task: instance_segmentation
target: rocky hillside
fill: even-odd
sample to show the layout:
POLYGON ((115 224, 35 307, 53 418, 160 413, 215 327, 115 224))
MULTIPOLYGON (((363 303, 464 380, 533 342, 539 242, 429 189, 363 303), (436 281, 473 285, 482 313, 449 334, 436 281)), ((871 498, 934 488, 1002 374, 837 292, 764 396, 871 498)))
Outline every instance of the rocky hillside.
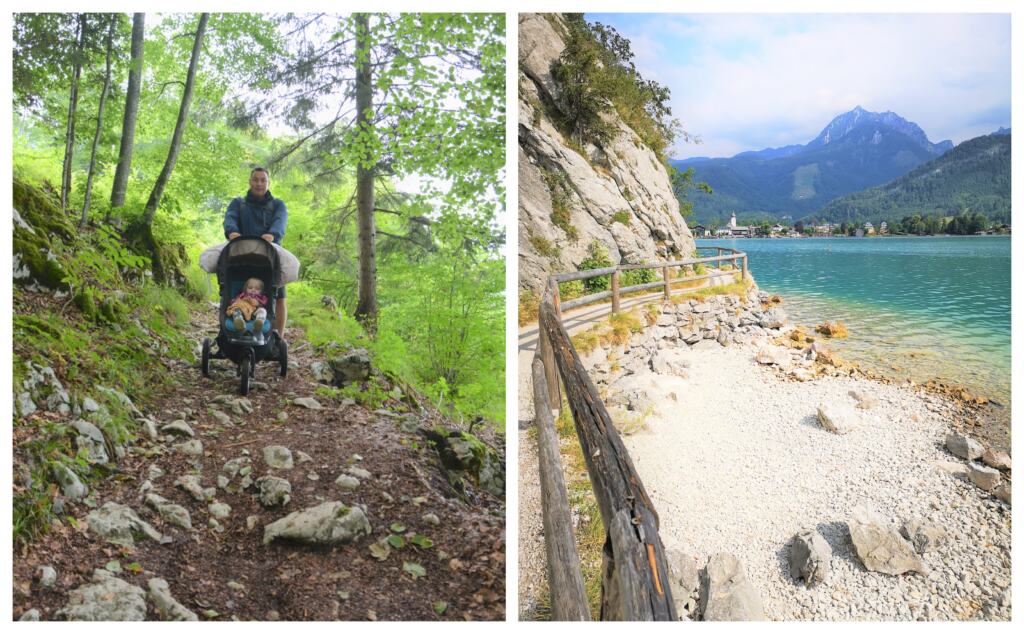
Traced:
POLYGON ((640 263, 693 254, 694 241, 679 211, 666 168, 625 122, 609 120, 618 129, 611 142, 603 146, 574 144, 559 128, 561 97, 560 88, 550 69, 565 48, 565 23, 555 14, 521 14, 519 18, 519 282, 521 290, 536 293, 549 273, 576 270, 590 254, 593 242, 604 246, 613 263, 640 263))
MULTIPOLYGON (((300 327, 289 327, 290 359, 288 376, 280 377, 276 363, 258 363, 251 394, 241 398, 233 364, 213 360, 209 379, 199 375, 198 341, 217 332, 217 305, 144 281, 147 263, 122 250, 116 232, 98 228, 74 232, 46 190, 15 184, 15 231, 13 480, 15 555, 13 570, 13 613, 19 620, 491 620, 504 618, 504 458, 501 440, 494 432, 461 430, 400 379, 375 370, 371 355, 342 343, 311 346, 300 327)), ((323 323, 339 317, 327 302, 308 318, 323 323)), ((296 322, 307 310, 292 306, 296 322)))

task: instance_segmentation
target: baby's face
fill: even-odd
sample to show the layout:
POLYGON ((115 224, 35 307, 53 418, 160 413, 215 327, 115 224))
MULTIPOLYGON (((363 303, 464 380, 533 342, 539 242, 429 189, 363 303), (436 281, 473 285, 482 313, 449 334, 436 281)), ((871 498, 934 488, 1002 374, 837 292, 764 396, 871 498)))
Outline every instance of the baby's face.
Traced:
POLYGON ((248 293, 261 293, 263 289, 263 285, 261 281, 253 279, 254 280, 249 280, 246 284, 245 291, 248 293))

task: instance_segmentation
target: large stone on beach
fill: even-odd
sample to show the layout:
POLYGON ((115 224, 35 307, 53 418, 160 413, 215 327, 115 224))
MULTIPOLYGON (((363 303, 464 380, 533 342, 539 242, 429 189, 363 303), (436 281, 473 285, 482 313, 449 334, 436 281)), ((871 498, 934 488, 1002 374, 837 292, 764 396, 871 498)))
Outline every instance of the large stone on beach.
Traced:
POLYGON ((742 564, 733 555, 726 553, 717 553, 711 557, 702 579, 701 596, 701 609, 704 621, 753 621, 766 619, 761 599, 757 591, 746 576, 742 564))
POLYGON ((755 357, 758 363, 765 365, 775 365, 785 370, 791 366, 792 360, 788 349, 777 346, 772 346, 768 345, 759 349, 755 357))
POLYGON ((657 350, 651 360, 651 368, 655 373, 662 374, 671 374, 686 378, 688 375, 688 369, 690 366, 690 356, 687 349, 669 348, 657 350))
POLYGON ((990 492, 994 490, 998 487, 1002 480, 1000 472, 996 469, 973 462, 968 464, 968 477, 970 481, 983 490, 990 492))
POLYGON ((1007 452, 999 450, 999 451, 989 448, 985 450, 982 456, 982 461, 990 467, 1001 470, 1011 470, 1011 458, 1007 452))
POLYGON ((197 615, 189 610, 172 596, 167 581, 160 578, 151 578, 148 583, 148 596, 160 618, 165 621, 198 621, 197 615))
POLYGON ((932 551, 945 543, 947 539, 947 535, 944 529, 940 526, 931 522, 916 519, 912 519, 904 523, 901 529, 901 534, 912 543, 916 551, 921 554, 932 551))
POLYGON ((826 582, 830 569, 832 551, 830 546, 821 535, 814 531, 805 531, 794 536, 791 546, 789 556, 790 573, 794 579, 804 579, 807 587, 826 582))
POLYGON ((893 575, 898 575, 913 571, 923 575, 927 573, 924 564, 910 543, 901 536, 891 524, 882 518, 875 512, 862 506, 854 507, 852 518, 848 521, 848 525, 855 552, 867 570, 893 575))
POLYGON ((969 460, 975 460, 981 457, 984 452, 984 447, 976 441, 964 435, 954 433, 947 436, 945 442, 946 447, 950 452, 959 457, 969 460))
POLYGON ((670 570, 669 583, 678 616, 690 616, 696 609, 700 583, 700 568, 697 558, 693 555, 674 549, 669 549, 666 554, 670 570))
POLYGON ((817 416, 823 428, 833 433, 841 435, 848 433, 856 428, 860 422, 859 416, 853 408, 842 404, 830 403, 823 403, 818 405, 817 410, 817 416))
POLYGON ((769 328, 776 329, 780 328, 786 324, 788 320, 786 313, 781 307, 774 307, 765 312, 763 316, 759 321, 759 325, 764 328, 769 328))
POLYGON ((107 570, 95 569, 93 575, 93 583, 81 586, 70 592, 68 602, 65 607, 57 611, 56 615, 70 621, 145 621, 146 613, 145 594, 143 590, 118 578, 107 570))
POLYGON ((121 546, 134 547, 134 536, 138 535, 158 541, 162 538, 161 534, 149 524, 138 517, 134 510, 127 506, 113 502, 108 502, 101 507, 87 514, 86 520, 90 530, 107 541, 121 546))
POLYGON ((269 467, 277 469, 293 469, 293 460, 291 451, 285 447, 277 445, 264 447, 263 453, 264 459, 269 467))
POLYGON ((317 506, 293 513, 264 527, 263 543, 268 544, 277 539, 288 539, 310 544, 324 545, 349 543, 370 534, 372 530, 364 509, 358 505, 350 507, 340 502, 325 502, 317 506))

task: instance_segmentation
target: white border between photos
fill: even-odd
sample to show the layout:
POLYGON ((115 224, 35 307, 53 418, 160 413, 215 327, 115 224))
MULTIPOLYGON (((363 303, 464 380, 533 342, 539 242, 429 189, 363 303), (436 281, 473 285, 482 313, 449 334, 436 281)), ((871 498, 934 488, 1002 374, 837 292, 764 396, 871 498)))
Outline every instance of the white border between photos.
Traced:
MULTIPOLYGON (((506 456, 507 471, 506 560, 506 623, 482 625, 489 631, 549 629, 560 625, 518 622, 518 482, 519 430, 517 388, 518 270, 517 114, 517 15, 521 12, 579 11, 624 12, 834 12, 881 13, 904 12, 989 12, 1012 13, 1012 93, 1014 114, 1020 114, 1022 99, 1024 10, 1011 0, 932 0, 928 2, 909 0, 816 1, 810 0, 779 0, 770 2, 715 0, 611 2, 607 0, 538 2, 534 0, 413 2, 409 0, 381 0, 369 3, 374 11, 506 11, 507 64, 506 215, 508 219, 506 253, 506 456)), ((199 2, 195 0, 140 2, 42 0, 31 5, 32 11, 160 11, 281 11, 281 3, 263 0, 199 2)), ((2 15, 6 41, 0 73, 5 91, 1 171, 10 176, 12 140, 10 12, 2 15)), ((4 595, 1 619, 11 623, 12 613, 12 539, 10 531, 4 531, 0 575, 4 595)), ((4 426, 3 467, 3 501, 0 524, 11 526, 12 435, 10 426, 4 426)), ((79 624, 41 623, 28 626, 16 623, 17 627, 31 627, 40 631, 73 627, 78 631, 135 631, 138 626, 128 623, 79 624)), ((294 11, 334 8, 351 11, 360 8, 361 2, 295 0, 283 8, 294 11)), ((306 631, 354 628, 381 631, 395 627, 389 623, 348 623, 315 622, 301 625, 306 631)), ((817 629, 820 624, 810 623, 708 624, 699 626, 720 629, 778 628, 817 629)), ((198 623, 199 628, 271 631, 281 627, 281 623, 198 623)), ((1013 191, 1024 192, 1024 162, 1019 141, 1014 141, 1013 191)), ((1024 280, 1024 255, 1018 238, 1012 245, 1013 279, 1024 280)), ((478 624, 418 623, 427 632, 447 631, 453 627, 464 632, 478 624)), ((0 320, 7 350, 11 349, 11 312, 2 310, 0 320)), ((11 231, 2 232, 2 257, 11 270, 11 231)), ((979 627, 975 624, 938 623, 926 626, 934 631, 979 627)), ((12 373, 9 355, 0 364, 0 377, 9 385, 12 373)), ((859 624, 830 622, 829 629, 853 631, 859 624)), ((1021 364, 1014 364, 1013 392, 1019 392, 1021 364)), ((11 188, 8 175, 0 187, 4 200, 10 200, 11 188)), ((616 627, 608 624, 570 624, 571 629, 616 627)), ((11 279, 4 277, 1 297, 11 297, 11 279)), ((3 400, 4 420, 10 420, 12 401, 3 400)), ((1019 282, 1013 289, 1014 304, 1019 306, 1022 294, 1019 282)), ((178 628, 181 624, 147 623, 145 627, 178 628)), ((895 623, 871 623, 871 628, 895 629, 895 623)), ((1014 331, 1019 332, 1024 317, 1013 315, 1014 331)), ((1010 624, 984 624, 990 628, 1008 631, 1010 624)), ((651 624, 649 628, 674 627, 669 624, 651 624)), ((1019 551, 1016 535, 1013 550, 1019 551)), ((1020 592, 1014 591, 1019 606, 1020 592)), ((1015 559, 1014 574, 1019 569, 1015 559)))

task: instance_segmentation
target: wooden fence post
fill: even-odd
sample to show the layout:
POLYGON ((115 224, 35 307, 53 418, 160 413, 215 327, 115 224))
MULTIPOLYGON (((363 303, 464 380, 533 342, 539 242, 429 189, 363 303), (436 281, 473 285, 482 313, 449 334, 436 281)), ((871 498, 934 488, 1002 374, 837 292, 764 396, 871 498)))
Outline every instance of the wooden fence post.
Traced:
POLYGON ((745 281, 747 277, 747 271, 748 267, 747 262, 747 256, 745 253, 742 259, 742 265, 741 280, 745 281))
POLYGON ((662 270, 664 282, 664 298, 667 302, 670 298, 670 288, 669 269, 666 265, 662 270))
POLYGON ((618 313, 620 309, 619 293, 620 281, 620 273, 617 268, 616 271, 612 274, 611 279, 612 303, 612 313, 618 313))
POLYGON ((532 368, 539 469, 542 501, 542 512, 552 619, 556 621, 590 621, 590 615, 581 572, 581 566, 573 534, 569 504, 562 471, 558 439, 552 419, 543 362, 535 355, 532 368))

